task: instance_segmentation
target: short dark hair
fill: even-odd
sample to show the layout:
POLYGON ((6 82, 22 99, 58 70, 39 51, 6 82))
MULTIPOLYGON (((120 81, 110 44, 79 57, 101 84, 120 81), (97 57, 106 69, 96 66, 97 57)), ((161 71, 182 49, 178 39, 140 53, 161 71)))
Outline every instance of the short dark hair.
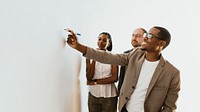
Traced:
POLYGON ((106 49, 109 51, 112 51, 112 45, 113 47, 111 35, 107 32, 103 32, 98 35, 105 34, 106 35, 109 41, 109 45, 106 49))
POLYGON ((162 40, 166 41, 166 44, 163 49, 167 47, 169 44, 171 40, 171 35, 167 29, 159 26, 155 26, 152 28, 155 28, 159 30, 161 32, 158 33, 158 37, 161 41, 162 40))

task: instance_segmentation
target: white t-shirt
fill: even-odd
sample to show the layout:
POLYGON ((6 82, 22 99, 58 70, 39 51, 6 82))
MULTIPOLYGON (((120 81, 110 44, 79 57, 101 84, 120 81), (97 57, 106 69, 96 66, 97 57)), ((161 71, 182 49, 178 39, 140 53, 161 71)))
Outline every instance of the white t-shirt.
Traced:
MULTIPOLYGON (((113 97, 117 96, 117 91, 116 87, 114 83, 110 84, 104 84, 90 85, 89 87, 89 91, 93 96, 98 97, 105 97, 103 98, 109 97, 113 97)), ((109 64, 104 64, 96 61, 95 66, 95 73, 93 79, 99 79, 106 78, 111 76, 111 65, 109 64)))
POLYGON ((135 89, 133 94, 131 95, 130 99, 127 103, 126 106, 126 110, 127 108, 128 112, 144 112, 144 102, 146 93, 150 82, 154 72, 159 62, 159 60, 155 62, 150 62, 145 59, 145 60, 142 66, 139 78, 135 89))

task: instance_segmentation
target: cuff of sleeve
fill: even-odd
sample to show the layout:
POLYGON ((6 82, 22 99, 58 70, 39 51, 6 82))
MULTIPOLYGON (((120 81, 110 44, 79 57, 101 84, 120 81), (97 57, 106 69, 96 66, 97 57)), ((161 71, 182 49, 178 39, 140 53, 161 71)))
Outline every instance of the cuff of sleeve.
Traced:
POLYGON ((86 52, 82 54, 85 58, 86 56, 88 47, 86 47, 86 52))

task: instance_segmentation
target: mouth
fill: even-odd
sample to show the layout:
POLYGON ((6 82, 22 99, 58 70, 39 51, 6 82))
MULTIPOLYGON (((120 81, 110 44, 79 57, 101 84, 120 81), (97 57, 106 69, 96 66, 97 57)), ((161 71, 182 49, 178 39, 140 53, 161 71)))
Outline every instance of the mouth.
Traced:
POLYGON ((143 41, 141 45, 143 45, 147 44, 147 42, 143 41))

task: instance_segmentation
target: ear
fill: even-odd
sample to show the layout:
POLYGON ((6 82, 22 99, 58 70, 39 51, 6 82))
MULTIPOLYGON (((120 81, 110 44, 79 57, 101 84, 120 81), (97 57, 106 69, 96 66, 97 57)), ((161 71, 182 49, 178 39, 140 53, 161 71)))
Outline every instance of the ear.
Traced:
POLYGON ((108 48, 110 46, 110 42, 108 42, 107 45, 108 48))
POLYGON ((166 45, 166 41, 160 41, 160 46, 163 47, 166 45))

